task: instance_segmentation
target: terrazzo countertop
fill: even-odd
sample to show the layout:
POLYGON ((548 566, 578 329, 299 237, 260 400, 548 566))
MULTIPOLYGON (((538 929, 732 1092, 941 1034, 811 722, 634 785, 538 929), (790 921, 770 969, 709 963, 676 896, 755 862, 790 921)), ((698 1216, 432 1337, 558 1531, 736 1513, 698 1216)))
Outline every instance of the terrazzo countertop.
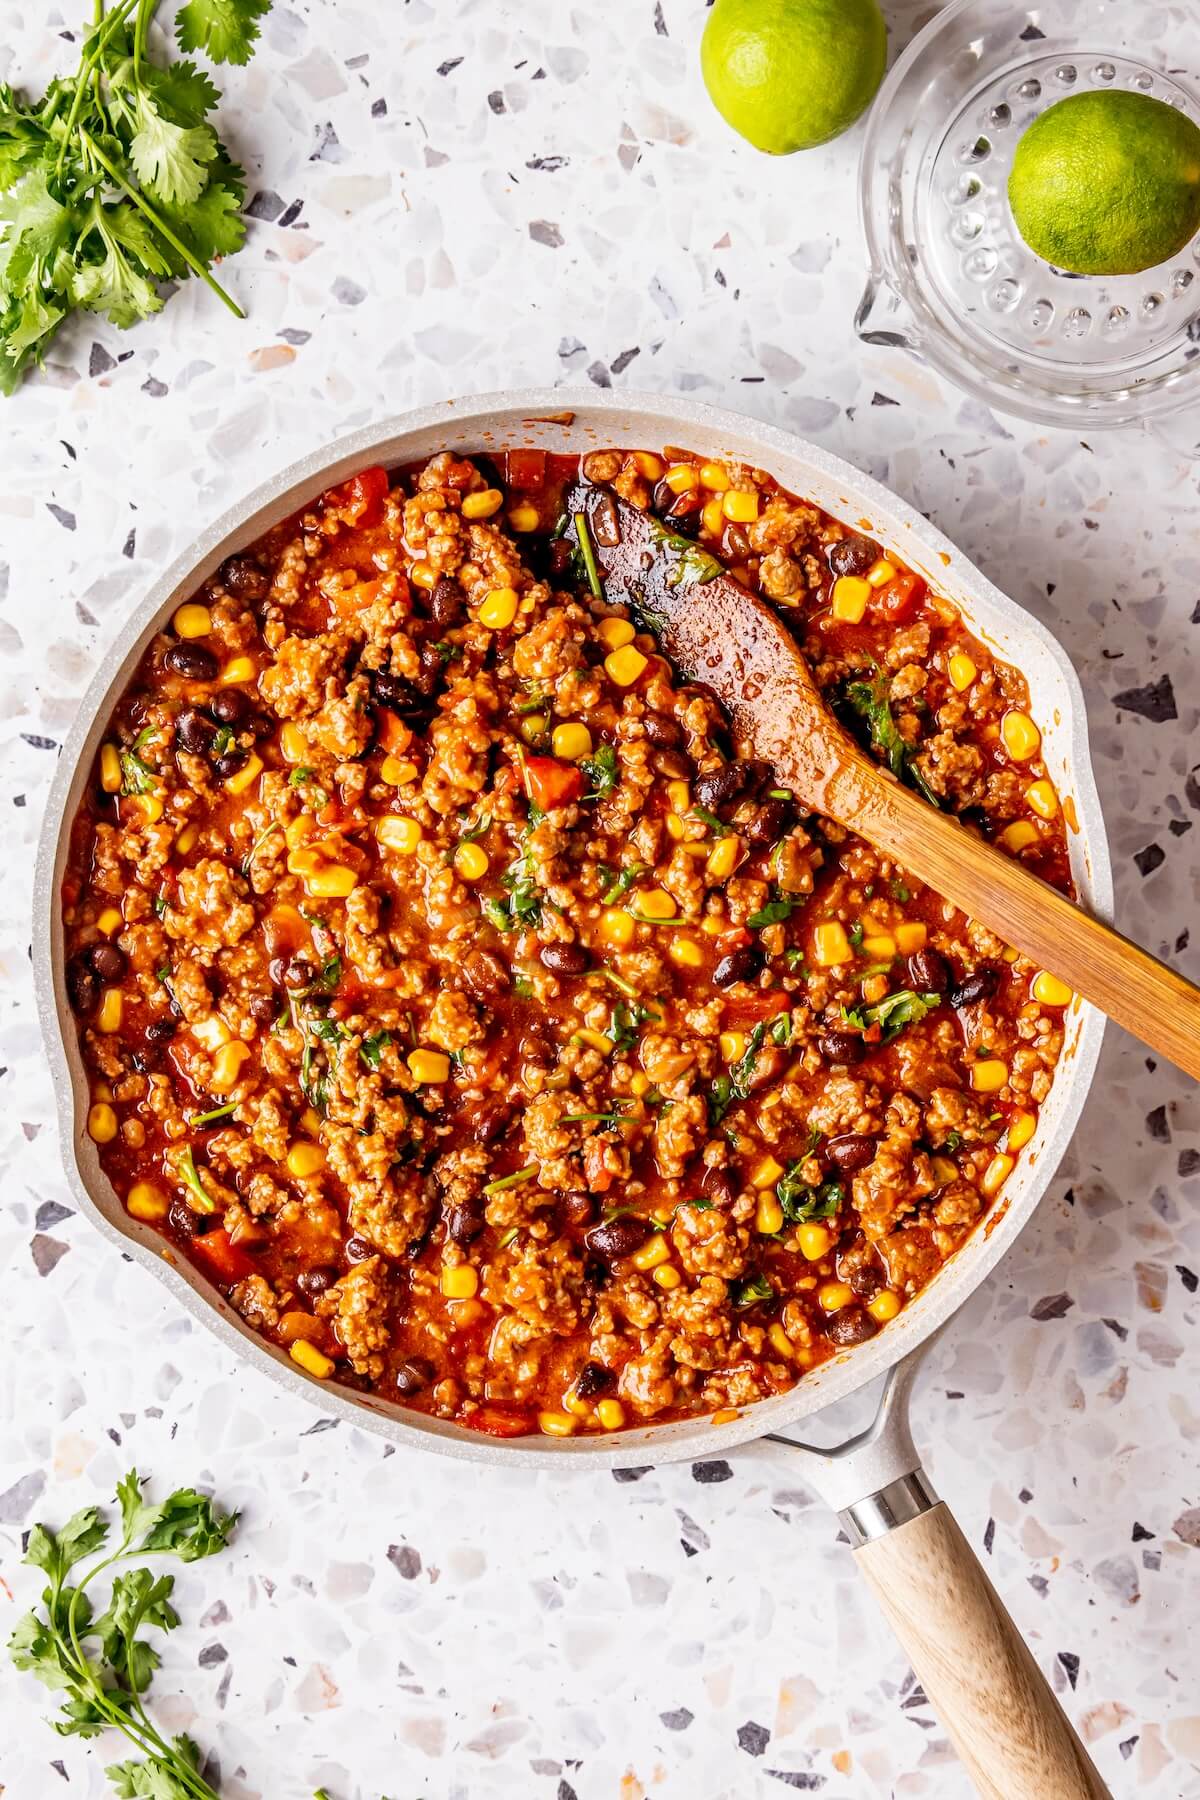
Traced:
MULTIPOLYGON (((772 162, 735 143, 711 113, 694 74, 700 0, 616 0, 604 7, 536 0, 278 0, 253 64, 225 75, 227 133, 251 176, 251 241, 225 275, 250 317, 239 325, 195 285, 129 335, 87 321, 58 340, 48 369, 4 405, 0 472, 0 1111, 0 1243, 6 1274, 0 1367, 0 1635, 39 1586, 20 1560, 24 1530, 106 1496, 131 1463, 165 1483, 206 1482, 245 1513, 233 1550, 180 1576, 184 1619, 156 1685, 158 1714, 210 1748, 228 1800, 304 1800, 322 1783, 336 1800, 764 1800, 789 1788, 838 1800, 887 1795, 963 1800, 970 1789, 904 1660, 856 1578, 848 1549, 784 1446, 752 1446, 723 1461, 587 1477, 488 1472, 398 1452, 288 1396, 238 1362, 71 1210, 29 984, 30 888, 36 835, 59 744, 103 650, 148 582, 207 519, 276 467, 348 429, 414 404, 521 383, 679 390, 791 427, 846 455, 917 504, 1066 643, 1084 682, 1125 930, 1196 978, 1200 520, 1196 469, 1139 434, 1082 441, 993 416, 894 351, 859 348, 850 325, 863 273, 854 191, 859 134, 801 158, 772 162)), ((1117 1796, 1200 1796, 1195 1636, 1200 1614, 1200 1097, 1114 1029, 1075 1145, 1020 1243, 930 1357, 914 1409, 931 1468, 1117 1796)), ((0 1787, 7 1800, 105 1794, 104 1753, 51 1735, 42 1690, 0 1668, 0 1787)), ((61 39, 75 14, 0 0, 0 75, 38 86, 74 53, 61 39)), ((894 45, 933 9, 891 4, 894 45)))

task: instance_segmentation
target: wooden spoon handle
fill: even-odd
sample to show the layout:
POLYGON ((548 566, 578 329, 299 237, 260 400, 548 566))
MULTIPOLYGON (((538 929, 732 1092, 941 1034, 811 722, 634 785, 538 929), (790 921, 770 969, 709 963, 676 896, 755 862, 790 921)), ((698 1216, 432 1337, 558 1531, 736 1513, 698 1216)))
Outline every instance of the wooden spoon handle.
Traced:
POLYGON ((844 819, 877 848, 894 857, 950 901, 1077 991, 1136 1037, 1200 1080, 1200 990, 1165 964, 1086 912, 1024 868, 1019 861, 986 843, 869 764, 856 758, 854 766, 831 781, 828 803, 833 816, 844 819), (844 778, 847 794, 836 792, 844 778))
POLYGON ((940 1504, 862 1546, 855 1553, 857 1564, 908 1654, 915 1673, 984 1800, 1112 1800, 1109 1793, 947 1506, 940 1504))

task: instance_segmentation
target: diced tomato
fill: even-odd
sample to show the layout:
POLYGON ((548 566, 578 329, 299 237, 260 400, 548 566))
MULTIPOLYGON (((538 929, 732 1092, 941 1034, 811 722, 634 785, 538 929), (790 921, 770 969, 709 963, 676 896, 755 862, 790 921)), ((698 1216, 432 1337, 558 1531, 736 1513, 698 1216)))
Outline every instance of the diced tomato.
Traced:
POLYGON ((365 528, 379 524, 383 515, 383 503, 389 489, 389 478, 386 470, 380 467, 372 467, 360 472, 344 483, 327 491, 324 497, 325 504, 340 511, 348 523, 365 528))
POLYGON ((906 624, 912 617, 925 593, 926 584, 922 578, 909 572, 904 572, 897 575, 877 592, 871 608, 875 616, 892 624, 906 624))
POLYGON ((387 753, 398 754, 406 750, 412 742, 412 734, 410 729, 391 709, 380 707, 377 712, 379 742, 387 753))
POLYGON ((595 1135, 590 1135, 585 1141, 583 1148, 583 1167, 588 1192, 593 1194, 605 1192, 612 1184, 614 1177, 613 1171, 607 1167, 605 1159, 605 1146, 603 1140, 595 1135))
POLYGON ((727 1000, 722 1018, 723 1025, 728 1028, 739 1029, 751 1026, 785 1011, 790 1011, 794 1003, 792 996, 782 991, 754 991, 747 997, 727 1000))
POLYGON ((545 484, 547 463, 546 451, 534 449, 519 449, 506 452, 506 473, 509 486, 529 492, 542 490, 545 484))
POLYGON ((505 1438, 528 1434, 533 1429, 527 1414, 507 1410, 497 1406, 482 1406, 461 1421, 468 1428, 490 1435, 505 1438))
POLYGON ((226 1231, 222 1228, 191 1238, 192 1253, 218 1283, 232 1284, 249 1276, 255 1268, 253 1261, 245 1251, 233 1245, 226 1231))
POLYGON ((356 582, 352 587, 338 591, 332 601, 333 610, 341 618, 351 618, 357 613, 372 604, 378 595, 380 584, 378 580, 356 582))
POLYGON ((581 797, 584 787, 584 774, 577 765, 561 762, 553 758, 529 755, 525 761, 530 797, 534 805, 545 812, 573 803, 581 797))

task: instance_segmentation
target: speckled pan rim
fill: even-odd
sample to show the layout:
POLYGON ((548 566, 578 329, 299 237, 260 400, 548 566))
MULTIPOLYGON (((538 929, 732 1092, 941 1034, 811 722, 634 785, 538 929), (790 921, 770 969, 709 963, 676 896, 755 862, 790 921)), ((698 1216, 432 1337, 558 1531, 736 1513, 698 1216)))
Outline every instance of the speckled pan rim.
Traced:
POLYGON ((535 389, 474 396, 412 411, 351 434, 287 466, 207 526, 138 604, 97 669, 62 749, 41 829, 34 883, 33 952, 37 1007, 55 1091, 63 1163, 69 1186, 85 1217, 167 1286, 168 1291, 230 1349, 323 1413, 405 1444, 489 1465, 564 1470, 572 1460, 594 1470, 716 1456, 769 1432, 777 1434, 870 1382, 929 1338, 991 1272, 1040 1201, 1074 1132, 1098 1061, 1105 1021, 1093 1007, 1082 1006, 1052 1094, 1058 1100, 1053 1125, 1035 1140, 1036 1160, 1017 1165, 1012 1195, 888 1330, 808 1375, 786 1394, 754 1404, 724 1426, 701 1420, 632 1429, 616 1437, 492 1439, 332 1384, 316 1384, 243 1322, 198 1272, 176 1258, 150 1228, 130 1220, 97 1165, 88 1179, 79 1159, 93 1150, 83 1130, 87 1093, 63 979, 62 935, 57 902, 71 824, 100 725, 146 642, 168 612, 229 554, 282 516, 373 460, 395 465, 409 459, 398 441, 436 430, 440 441, 483 449, 503 436, 571 414, 571 429, 587 431, 595 420, 595 443, 611 442, 610 420, 636 417, 654 428, 656 442, 680 441, 713 454, 737 454, 766 468, 799 458, 841 495, 833 513, 888 521, 891 538, 967 606, 976 631, 990 622, 1020 637, 1029 648, 1017 654, 1028 670, 1031 653, 1046 656, 1062 689, 1067 758, 1079 827, 1077 878, 1094 912, 1111 917, 1112 871, 1090 756, 1083 691, 1063 647, 1040 622, 987 581, 944 535, 887 489, 840 458, 780 428, 683 398, 632 393, 579 395, 565 389, 535 389))

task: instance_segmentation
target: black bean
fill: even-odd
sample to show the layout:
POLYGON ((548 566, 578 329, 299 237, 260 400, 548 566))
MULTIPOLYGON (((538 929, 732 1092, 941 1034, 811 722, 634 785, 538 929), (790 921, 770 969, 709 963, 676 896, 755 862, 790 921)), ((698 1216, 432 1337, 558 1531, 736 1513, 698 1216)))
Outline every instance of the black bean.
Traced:
POLYGON ((498 998, 508 992, 510 984, 505 966, 497 956, 487 951, 473 949, 466 954, 461 966, 463 976, 471 990, 478 998, 486 1000, 498 998))
POLYGON ((90 959, 93 967, 102 981, 112 984, 120 981, 126 972, 127 959, 119 947, 107 941, 99 941, 90 948, 90 959))
POLYGON ((316 970, 313 964, 303 956, 297 955, 290 960, 286 966, 283 976, 284 985, 291 989, 300 989, 309 985, 315 977, 316 970))
POLYGON ((202 645, 191 641, 178 641, 169 646, 163 656, 164 666, 173 673, 192 681, 206 682, 215 679, 219 666, 218 660, 213 652, 202 645))
POLYGON ((865 1264, 854 1269, 848 1276, 848 1283, 858 1297, 868 1301, 885 1286, 884 1276, 875 1264, 865 1264))
POLYGON ((833 1344, 845 1347, 859 1344, 874 1336, 879 1328, 874 1318, 866 1311, 857 1307, 847 1307, 835 1314, 826 1327, 826 1335, 833 1344))
POLYGON ((699 490, 688 490, 675 497, 667 513, 667 518, 674 532, 690 538, 698 537, 702 519, 703 498, 699 490))
POLYGON ((825 1154, 841 1173, 851 1173, 864 1167, 873 1160, 876 1152, 876 1142, 871 1136, 849 1135, 829 1141, 824 1147, 825 1154))
POLYGON ((590 509, 590 524, 595 543, 604 548, 614 548, 622 542, 619 517, 615 500, 611 493, 601 493, 590 509))
POLYGON ((240 750, 234 750, 226 753, 217 759, 213 766, 215 776, 222 781, 227 780, 241 768, 247 759, 247 752, 240 750))
POLYGON ((823 1057, 830 1063, 848 1065, 858 1062, 865 1053, 866 1047, 862 1038, 853 1032, 831 1031, 820 1035, 817 1040, 818 1047, 823 1057))
POLYGON ((373 1246, 366 1240, 356 1235, 347 1240, 344 1246, 344 1254, 347 1261, 355 1264, 365 1261, 376 1253, 373 1246))
POLYGON ((328 1289, 336 1278, 335 1271, 323 1268, 312 1268, 301 1272, 297 1278, 297 1287, 307 1296, 316 1297, 328 1289))
POLYGON ((268 1023, 274 1020, 278 1009, 277 1003, 273 995, 267 992, 258 992, 249 994, 246 1003, 252 1017, 259 1023, 268 1023))
POLYGON ((402 1395, 408 1396, 421 1391, 432 1379, 435 1372, 431 1364, 423 1358, 414 1357, 408 1359, 396 1368, 393 1379, 396 1391, 402 1395))
POLYGON ((853 533, 832 546, 828 553, 829 566, 836 576, 862 576, 879 560, 880 552, 878 543, 853 533))
POLYGON ((447 1236, 458 1245, 467 1245, 480 1235, 485 1226, 482 1202, 471 1201, 452 1205, 445 1209, 444 1217, 447 1236))
POLYGON ((736 950, 721 958, 714 969, 712 978, 715 985, 724 988, 740 982, 749 982, 757 975, 763 964, 762 954, 756 947, 746 946, 736 950))
POLYGON ((419 667, 413 683, 419 695, 426 700, 433 695, 441 680, 445 665, 443 658, 435 645, 425 644, 419 654, 419 667))
POLYGON ((637 1215, 627 1214, 609 1220, 594 1227, 588 1232, 585 1240, 588 1250, 606 1263, 611 1263, 630 1255, 642 1246, 649 1234, 649 1226, 646 1220, 637 1215))
POLYGON ((951 974, 945 958, 936 950, 927 948, 914 953, 907 960, 906 967, 908 982, 911 988, 922 993, 943 993, 951 984, 951 974))
POLYGON ((223 689, 214 696, 210 702, 210 710, 214 718, 220 723, 231 727, 239 725, 249 710, 250 702, 245 693, 236 688, 231 687, 223 689))
POLYGON ((466 611, 466 596, 457 581, 444 577, 439 579, 431 594, 429 604, 429 615, 432 622, 438 629, 446 629, 463 618, 466 611))
POLYGON ((656 750, 653 760, 653 766, 657 773, 666 778, 676 780, 689 780, 692 772, 692 764, 686 755, 669 750, 656 750))
POLYGON ((766 1045, 759 1049, 751 1070, 744 1084, 747 1092, 751 1094, 759 1091, 773 1082, 782 1071, 788 1060, 788 1054, 783 1048, 771 1045, 766 1045))
POLYGON ((197 710, 189 708, 180 712, 175 721, 175 738, 177 746, 189 753, 197 755, 207 755, 216 732, 210 720, 197 710))
POLYGON ((378 703, 399 710, 412 707, 415 702, 414 690, 410 683, 400 677, 376 670, 371 676, 370 683, 373 698, 378 703))
POLYGON ((775 798, 769 798, 758 805, 751 817, 742 827, 742 834, 748 842, 761 845, 776 842, 789 829, 792 819, 792 808, 790 802, 775 798))
POLYGON ((252 557, 236 555, 226 559, 219 572, 219 580, 229 593, 239 598, 250 600, 260 600, 266 597, 270 585, 268 573, 252 557))
POLYGON ((708 771, 696 777, 693 786, 693 795, 696 803, 708 810, 714 812, 738 798, 743 792, 747 784, 746 764, 731 763, 719 769, 708 771))
POLYGON ((83 951, 73 956, 67 964, 66 975, 66 985, 72 1006, 78 1013, 90 1013, 99 1001, 100 981, 87 952, 83 951))
POLYGON ((975 1004, 994 995, 1000 982, 1001 971, 994 965, 984 963, 951 989, 949 999, 954 1006, 959 1007, 975 1004))
POLYGON ((656 712, 648 712, 643 721, 646 736, 655 747, 664 750, 673 750, 681 748, 685 740, 685 733, 681 725, 671 718, 656 712))
POLYGON ((541 947, 540 960, 546 968, 557 974, 570 975, 581 973, 590 966, 591 959, 586 949, 577 943, 553 943, 541 947))
POLYGON ((707 1170, 702 1183, 703 1194, 721 1207, 731 1206, 737 1198, 739 1191, 739 1185, 728 1167, 715 1167, 707 1170))
POLYGON ((582 1400, 588 1400, 610 1389, 615 1381, 615 1372, 597 1362, 587 1361, 581 1370, 575 1385, 576 1395, 582 1400))
POLYGON ((473 1128, 476 1141, 484 1145, 490 1145, 502 1137, 512 1120, 514 1110, 502 1101, 496 1101, 485 1107, 475 1118, 473 1128))
POLYGON ((251 732, 256 739, 272 736, 278 723, 265 713, 258 711, 252 711, 244 722, 242 729, 251 732))
POLYGON ((168 1214, 168 1224, 181 1237, 189 1238, 197 1235, 200 1220, 198 1215, 180 1198, 176 1198, 171 1204, 168 1214))
POLYGON ((595 1206, 592 1196, 584 1192, 576 1191, 562 1195, 559 1202, 559 1211, 563 1224, 577 1229, 591 1224, 595 1211, 595 1206))
POLYGON ((178 1021, 169 1015, 165 1015, 149 1022, 145 1027, 144 1036, 148 1043, 161 1044, 171 1040, 178 1032, 178 1021))

